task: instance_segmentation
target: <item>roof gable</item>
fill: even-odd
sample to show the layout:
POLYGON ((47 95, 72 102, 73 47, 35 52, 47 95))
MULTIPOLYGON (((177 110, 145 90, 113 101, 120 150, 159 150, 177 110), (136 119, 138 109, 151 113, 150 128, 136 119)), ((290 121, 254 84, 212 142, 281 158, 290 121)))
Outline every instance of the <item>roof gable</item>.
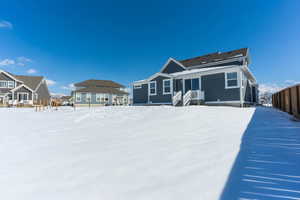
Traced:
POLYGON ((185 65, 184 67, 181 63, 174 59, 173 58, 169 58, 160 71, 162 73, 173 73, 185 70, 185 65))
POLYGON ((24 83, 24 85, 28 86, 31 90, 36 90, 37 88, 40 84, 43 79, 43 77, 41 76, 26 76, 18 75, 14 75, 15 78, 16 76, 16 78, 24 83))

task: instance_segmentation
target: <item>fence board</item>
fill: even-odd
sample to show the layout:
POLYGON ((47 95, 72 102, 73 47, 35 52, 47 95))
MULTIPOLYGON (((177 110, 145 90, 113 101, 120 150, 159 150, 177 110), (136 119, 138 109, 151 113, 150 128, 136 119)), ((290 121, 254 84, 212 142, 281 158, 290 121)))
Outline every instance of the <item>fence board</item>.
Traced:
POLYGON ((296 117, 300 118, 300 84, 282 90, 272 95, 272 101, 273 107, 289 113, 295 116, 296 117))

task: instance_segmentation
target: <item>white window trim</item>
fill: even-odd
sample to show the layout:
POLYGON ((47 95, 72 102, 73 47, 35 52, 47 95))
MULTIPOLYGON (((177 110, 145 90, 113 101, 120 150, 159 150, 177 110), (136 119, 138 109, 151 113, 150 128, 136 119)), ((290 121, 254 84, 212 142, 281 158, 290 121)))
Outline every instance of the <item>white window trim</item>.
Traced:
POLYGON ((163 82, 163 95, 172 94, 172 80, 170 79, 164 79, 163 82), (169 85, 170 89, 170 92, 165 92, 165 82, 168 81, 170 82, 170 87, 169 85))
POLYGON ((225 72, 225 89, 227 89, 240 88, 239 73, 236 71, 228 71, 230 72, 225 72), (235 79, 229 79, 227 78, 227 74, 229 74, 230 73, 236 73, 237 74, 237 78, 235 79), (237 85, 235 86, 228 86, 228 80, 236 80, 237 81, 237 85))
POLYGON ((82 98, 82 94, 80 93, 75 93, 75 98, 76 102, 81 102, 82 98), (78 101, 78 99, 79 99, 79 100, 78 101))
POLYGON ((102 94, 103 93, 96 93, 96 102, 101 102, 102 94))
POLYGON ((17 92, 17 100, 20 101, 21 101, 19 98, 19 94, 24 95, 26 95, 27 99, 26 97, 27 100, 21 99, 24 101, 29 101, 29 93, 27 92, 17 92))
POLYGON ((0 87, 1 88, 8 88, 8 82, 6 81, 1 80, 0 83, 6 83, 6 87, 2 87, 4 86, 0 87))
POLYGON ((142 84, 136 84, 135 86, 134 84, 134 89, 141 89, 142 88, 142 84))
POLYGON ((158 95, 157 94, 157 85, 156 81, 150 81, 148 87, 149 88, 148 91, 150 96, 158 95), (155 89, 155 93, 151 93, 151 88, 150 87, 151 83, 154 83, 155 84, 155 88, 153 89, 155 89))
POLYGON ((85 98, 86 102, 91 102, 92 98, 92 97, 91 93, 86 93, 86 94, 85 98))

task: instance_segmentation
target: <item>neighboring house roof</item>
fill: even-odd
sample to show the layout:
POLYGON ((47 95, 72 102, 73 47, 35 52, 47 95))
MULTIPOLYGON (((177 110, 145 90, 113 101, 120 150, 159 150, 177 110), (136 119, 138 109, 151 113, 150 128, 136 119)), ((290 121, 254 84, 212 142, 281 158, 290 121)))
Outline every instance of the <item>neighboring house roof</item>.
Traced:
POLYGON ((73 97, 71 96, 62 96, 61 99, 64 100, 69 100, 73 97))
POLYGON ((218 52, 213 53, 205 55, 178 61, 186 67, 190 67, 209 63, 216 62, 233 58, 242 57, 247 55, 248 49, 249 48, 244 48, 240 49, 227 52, 222 53, 218 52))
POLYGON ((39 85, 43 79, 43 77, 41 76, 28 76, 18 75, 14 75, 15 78, 23 82, 24 84, 25 85, 29 87, 30 89, 35 90, 36 90, 39 85))
POLYGON ((75 91, 78 92, 83 92, 98 93, 102 93, 117 94, 128 94, 127 92, 121 91, 121 90, 110 87, 89 87, 87 88, 82 88, 75 91))
POLYGON ((113 81, 109 80, 99 80, 89 79, 91 80, 82 81, 84 82, 75 83, 74 85, 77 87, 89 87, 94 86, 94 87, 98 86, 103 87, 122 88, 124 88, 126 87, 122 85, 113 81))

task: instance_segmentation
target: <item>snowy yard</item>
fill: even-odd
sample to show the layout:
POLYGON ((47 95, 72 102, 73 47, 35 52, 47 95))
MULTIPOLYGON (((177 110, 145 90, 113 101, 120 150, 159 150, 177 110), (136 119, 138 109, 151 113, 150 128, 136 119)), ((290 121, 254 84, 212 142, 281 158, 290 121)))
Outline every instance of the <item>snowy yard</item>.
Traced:
POLYGON ((200 106, 178 107, 159 106, 157 107, 122 107, 80 108, 75 111, 70 108, 61 108, 57 111, 35 112, 31 109, 0 109, 1 132, 0 137, 0 193, 1 199, 10 200, 100 200, 200 200, 229 199, 296 199, 300 198, 300 178, 300 123, 290 121, 286 114, 267 108, 257 108, 205 107, 200 106))

